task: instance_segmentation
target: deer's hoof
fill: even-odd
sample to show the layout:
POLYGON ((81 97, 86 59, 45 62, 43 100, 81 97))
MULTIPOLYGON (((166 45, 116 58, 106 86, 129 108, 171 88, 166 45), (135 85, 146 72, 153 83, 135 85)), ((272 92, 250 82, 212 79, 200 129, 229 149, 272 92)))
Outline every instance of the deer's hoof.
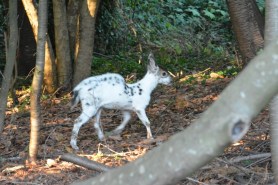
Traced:
POLYGON ((104 141, 105 139, 104 135, 100 135, 102 136, 98 136, 98 137, 100 141, 104 141))
POLYGON ((79 148, 76 144, 76 142, 72 141, 70 143, 72 148, 75 150, 79 150, 79 148))

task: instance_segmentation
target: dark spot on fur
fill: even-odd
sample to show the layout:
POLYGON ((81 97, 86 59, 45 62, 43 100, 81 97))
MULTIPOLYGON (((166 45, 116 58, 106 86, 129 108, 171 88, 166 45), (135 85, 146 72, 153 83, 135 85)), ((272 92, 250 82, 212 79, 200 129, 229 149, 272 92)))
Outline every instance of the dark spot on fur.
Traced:
POLYGON ((109 80, 113 79, 111 78, 113 77, 109 77, 109 80))
POLYGON ((118 85, 120 82, 119 78, 115 77, 115 80, 118 85))
POLYGON ((105 81, 108 79, 105 77, 104 80, 105 81))
POLYGON ((122 96, 121 92, 120 94, 119 92, 119 96, 122 96))
POLYGON ((88 102, 84 105, 89 106, 90 106, 90 102, 89 104, 88 102))
POLYGON ((87 83, 84 83, 84 85, 87 85, 87 83))
POLYGON ((131 99, 130 101, 129 99, 128 103, 132 103, 131 99))
POLYGON ((139 95, 142 95, 142 92, 143 90, 139 88, 139 95))
POLYGON ((115 86, 114 82, 112 85, 115 86))
POLYGON ((88 91, 90 91, 94 88, 89 88, 88 91))

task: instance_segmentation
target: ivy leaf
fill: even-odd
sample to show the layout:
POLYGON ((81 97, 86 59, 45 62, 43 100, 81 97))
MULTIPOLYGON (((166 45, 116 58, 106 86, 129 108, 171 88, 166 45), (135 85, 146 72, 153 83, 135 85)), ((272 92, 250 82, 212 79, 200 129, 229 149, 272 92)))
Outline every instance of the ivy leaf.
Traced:
POLYGON ((172 24, 168 22, 167 21, 165 25, 167 29, 170 29, 172 26, 172 24))
POLYGON ((228 16, 228 13, 222 10, 217 10, 215 11, 219 13, 223 16, 228 16))
POLYGON ((207 9, 203 11, 205 15, 206 16, 207 16, 211 19, 215 19, 215 15, 208 10, 207 9))
POLYGON ((187 12, 191 12, 193 15, 194 16, 199 16, 197 17, 201 16, 198 10, 194 8, 190 7, 186 9, 187 12))
POLYGON ((181 13, 183 12, 183 10, 179 8, 176 8, 175 11, 181 13))

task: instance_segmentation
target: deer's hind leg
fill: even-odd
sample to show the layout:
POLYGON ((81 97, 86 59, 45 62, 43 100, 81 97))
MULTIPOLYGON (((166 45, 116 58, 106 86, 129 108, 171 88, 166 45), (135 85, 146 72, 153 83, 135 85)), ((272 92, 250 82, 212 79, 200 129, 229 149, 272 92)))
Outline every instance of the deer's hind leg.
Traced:
POLYGON ((116 129, 112 131, 112 135, 117 135, 121 133, 129 121, 131 117, 131 115, 129 111, 122 111, 123 119, 121 123, 117 128, 116 126, 116 129))
POLYGON ((98 136, 99 140, 103 141, 104 139, 104 135, 101 127, 100 116, 101 118, 101 113, 102 109, 99 109, 97 113, 96 112, 94 127, 96 129, 98 136))
POLYGON ((79 131, 82 125, 83 125, 88 122, 90 118, 94 116, 97 112, 97 109, 92 105, 87 105, 83 110, 80 116, 75 120, 74 125, 72 132, 71 139, 70 143, 73 149, 78 150, 79 150, 78 146, 77 145, 77 139, 79 131))

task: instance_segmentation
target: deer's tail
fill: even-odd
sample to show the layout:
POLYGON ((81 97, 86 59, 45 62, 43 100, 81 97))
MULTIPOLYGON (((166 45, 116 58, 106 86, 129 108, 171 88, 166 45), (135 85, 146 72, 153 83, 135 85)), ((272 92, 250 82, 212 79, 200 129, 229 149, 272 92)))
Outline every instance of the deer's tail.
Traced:
POLYGON ((79 102, 80 101, 79 92, 78 90, 74 90, 73 93, 73 97, 71 101, 71 109, 75 107, 79 102))

